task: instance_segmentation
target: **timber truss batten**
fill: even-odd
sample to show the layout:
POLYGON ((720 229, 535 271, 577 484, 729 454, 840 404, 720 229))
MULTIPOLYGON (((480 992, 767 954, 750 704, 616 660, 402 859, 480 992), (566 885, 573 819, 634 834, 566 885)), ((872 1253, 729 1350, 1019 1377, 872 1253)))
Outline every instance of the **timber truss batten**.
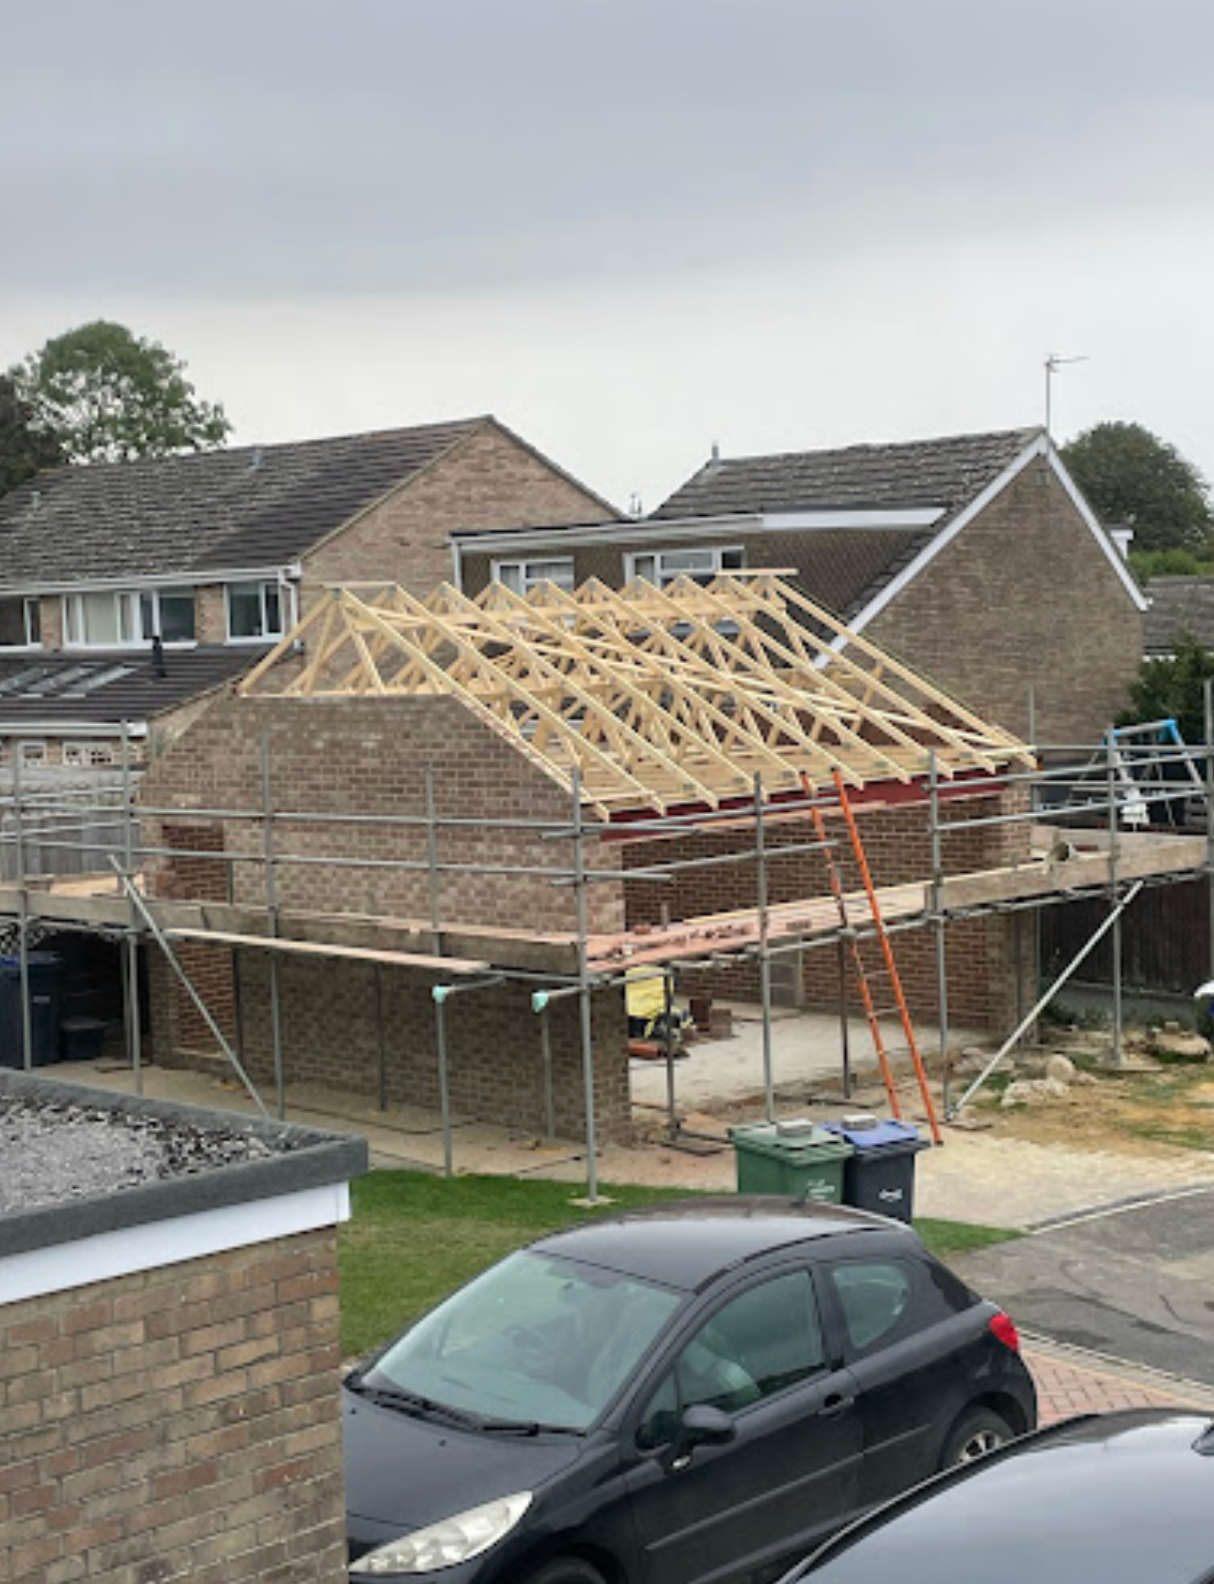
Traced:
POLYGON ((453 697, 568 791, 578 771, 585 800, 602 815, 691 804, 713 806, 749 795, 758 775, 767 796, 829 788, 835 771, 851 786, 922 778, 932 758, 941 780, 1034 762, 1030 750, 843 625, 776 573, 726 574, 702 585, 684 577, 662 589, 638 579, 620 592, 595 579, 570 592, 546 582, 523 596, 495 583, 473 598, 445 583, 422 600, 394 584, 331 587, 303 620, 244 680, 241 693, 288 697, 453 697), (279 664, 296 661, 292 675, 279 664))

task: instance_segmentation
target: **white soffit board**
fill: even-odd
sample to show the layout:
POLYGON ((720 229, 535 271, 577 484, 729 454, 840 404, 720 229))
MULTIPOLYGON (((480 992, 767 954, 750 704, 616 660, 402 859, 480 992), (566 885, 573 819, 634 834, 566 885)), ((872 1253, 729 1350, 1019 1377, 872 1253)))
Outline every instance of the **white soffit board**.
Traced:
POLYGON ((336 1183, 100 1233, 83 1239, 24 1252, 0 1260, 0 1304, 15 1302, 261 1243, 340 1223, 350 1218, 348 1183, 336 1183))

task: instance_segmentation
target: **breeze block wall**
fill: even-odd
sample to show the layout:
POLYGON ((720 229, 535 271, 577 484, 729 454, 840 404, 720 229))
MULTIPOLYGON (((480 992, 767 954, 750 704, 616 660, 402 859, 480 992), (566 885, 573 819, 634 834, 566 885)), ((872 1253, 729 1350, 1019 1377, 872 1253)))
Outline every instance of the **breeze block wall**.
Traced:
MULTIPOLYGON (((1031 976, 1033 933, 1005 915, 950 922, 945 932, 950 1025, 974 1029, 1011 1027, 1018 1001, 1017 963, 1031 976)), ((912 802, 881 804, 879 789, 869 789, 876 802, 856 805, 857 821, 873 881, 879 887, 914 882, 926 886, 932 874, 930 807, 925 797, 912 802)), ((629 924, 658 923, 664 906, 675 920, 757 907, 757 864, 742 862, 681 871, 673 884, 660 888, 639 884, 626 887, 629 924)), ((814 824, 804 817, 780 817, 774 806, 765 826, 769 899, 772 904, 830 896, 829 874, 821 852, 794 853, 780 858, 780 849, 815 842, 814 824)), ((1029 821, 943 832, 941 859, 944 874, 959 874, 1008 866, 1030 858, 1029 821)), ((937 1019, 939 1008, 934 934, 926 927, 893 934, 895 959, 913 1017, 937 1019)), ((625 868, 694 857, 703 858, 754 848, 754 826, 748 822, 735 829, 624 845, 625 868)), ((805 950, 797 1002, 833 1011, 840 1001, 836 948, 828 943, 805 950)), ((1028 796, 1021 788, 996 785, 984 794, 942 798, 941 824, 1025 811, 1028 796)), ((731 999, 756 1000, 760 990, 757 964, 686 972, 681 983, 684 996, 701 988, 731 999)), ((834 843, 845 891, 861 887, 841 815, 827 815, 827 835, 834 843)), ((875 972, 879 965, 879 947, 864 946, 866 970, 875 972)), ((860 1008, 857 987, 849 981, 849 1001, 860 1008)))
MULTIPOLYGON (((211 860, 206 853, 262 853, 265 833, 261 820, 206 821, 184 811, 192 807, 247 810, 262 806, 261 744, 269 736, 273 804, 277 814, 422 815, 427 767, 433 771, 436 812, 469 822, 437 833, 439 859, 469 866, 438 878, 439 918, 448 927, 499 926, 570 942, 577 925, 574 891, 541 875, 494 873, 495 866, 569 868, 570 843, 543 840, 541 829, 506 829, 479 821, 515 819, 569 827, 570 796, 531 760, 452 699, 369 698, 330 699, 235 698, 218 702, 149 770, 139 794, 150 807, 183 809, 181 818, 148 819, 149 844, 201 852, 202 858, 164 857, 149 872, 153 895, 265 905, 265 870, 261 862, 211 860)), ((441 975, 399 966, 284 955, 279 959, 284 1058, 288 1081, 309 1081, 423 1106, 437 1105, 437 1038, 431 988, 441 975)), ((535 1130, 544 1122, 539 1020, 529 1006, 530 984, 509 983, 451 998, 447 1011, 452 1106, 464 1114, 535 1130)), ((284 912, 335 913, 429 922, 428 872, 318 862, 276 865, 277 896, 284 912)), ((241 950, 237 979, 228 949, 193 943, 188 960, 207 986, 208 1005, 259 1083, 273 1078, 268 959, 262 951, 241 950)), ((356 825, 330 821, 274 820, 275 853, 341 860, 401 858, 424 866, 428 846, 425 826, 356 825)), ((602 991, 594 997, 596 1120, 603 1138, 625 1138, 630 1127, 625 1016, 621 991, 602 991)), ((150 973, 154 1047, 158 1061, 186 1064, 214 1055, 214 1043, 187 996, 171 982, 166 965, 152 958, 150 973)), ((549 1015, 558 1129, 579 1138, 585 1127, 580 1026, 575 999, 553 1002, 549 1015)), ((589 929, 596 934, 624 928, 623 888, 609 883, 588 888, 589 929)), ((618 848, 594 850, 593 865, 602 870, 618 862, 618 848)))
POLYGON ((393 580, 420 597, 442 583, 455 581, 450 534, 457 530, 477 531, 524 526, 545 526, 603 520, 606 504, 498 424, 486 423, 401 487, 303 558, 304 602, 307 606, 318 583, 393 580))

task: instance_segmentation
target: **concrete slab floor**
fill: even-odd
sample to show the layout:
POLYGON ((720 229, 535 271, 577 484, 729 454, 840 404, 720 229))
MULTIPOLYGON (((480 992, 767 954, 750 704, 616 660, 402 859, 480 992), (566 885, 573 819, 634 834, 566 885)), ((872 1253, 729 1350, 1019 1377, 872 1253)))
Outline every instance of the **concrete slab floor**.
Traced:
MULTIPOLYGON (((733 1016, 732 1037, 692 1042, 686 1058, 675 1063, 676 1101, 681 1108, 708 1109, 713 1102, 728 1102, 762 1093, 764 1080, 761 1008, 753 1004, 715 1002, 714 1010, 727 1007, 733 1016)), ((778 1087, 841 1082, 843 1039, 842 1021, 837 1013, 776 1008, 772 1012, 772 1079, 778 1087)), ((632 1093, 635 1102, 665 1104, 666 1095, 666 1062, 661 1058, 632 1063, 632 1093)), ((876 1071, 877 1061, 867 1023, 862 1017, 849 1017, 847 1031, 851 1067, 858 1074, 876 1071)), ((882 1019, 879 1024, 887 1052, 897 1067, 910 1067, 905 1037, 899 1021, 882 1019)), ((916 1039, 923 1059, 931 1066, 938 1064, 940 1032, 936 1025, 916 1023, 916 1039)), ((972 1031, 949 1029, 949 1048, 955 1050, 984 1040, 986 1036, 972 1031)))

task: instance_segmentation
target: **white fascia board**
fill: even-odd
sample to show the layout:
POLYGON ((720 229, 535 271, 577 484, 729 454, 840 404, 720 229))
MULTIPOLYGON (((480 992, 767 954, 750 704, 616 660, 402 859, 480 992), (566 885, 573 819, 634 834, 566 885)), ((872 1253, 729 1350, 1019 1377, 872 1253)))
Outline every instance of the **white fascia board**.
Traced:
POLYGON ((118 578, 98 578, 78 579, 67 582, 40 581, 35 583, 11 584, 0 583, 0 594, 9 597, 117 591, 137 591, 145 589, 172 587, 198 588, 238 581, 282 580, 300 576, 299 563, 289 563, 249 568, 207 570, 202 576, 197 571, 172 574, 133 574, 118 578))
POLYGON ((1139 611, 1146 612, 1149 601, 1132 576, 1125 558, 1109 534, 1101 525, 1070 475, 1057 451, 1051 446, 1050 463, 1076 509, 1096 539, 1107 559, 1139 611))
MULTIPOLYGON (((1145 610, 1146 602, 1113 544, 1083 500, 1044 433, 1032 441, 1018 457, 968 504, 946 528, 939 534, 848 624, 851 631, 862 632, 957 536, 983 510, 1001 493, 1034 458, 1045 457, 1138 609, 1145 610)), ((841 652, 848 640, 840 634, 830 643, 830 651, 841 652)), ((829 651, 818 656, 816 663, 821 667, 829 658, 829 651)))
POLYGON ((0 1258, 0 1305, 179 1263, 333 1225, 349 1219, 349 1184, 337 1183, 101 1233, 79 1240, 0 1258))
MULTIPOLYGON (((56 737, 68 734, 78 737, 87 736, 105 738, 121 736, 122 723, 119 719, 109 723, 93 721, 83 722, 55 718, 41 721, 22 721, 10 723, 0 720, 0 736, 23 737, 56 737)), ((126 725, 128 735, 133 738, 141 738, 147 736, 147 722, 143 720, 127 720, 126 725)))
POLYGON ((467 536, 452 535, 457 557, 466 553, 491 554, 495 559, 508 560, 520 552, 539 551, 552 555, 587 544, 632 543, 651 545, 657 549, 684 542, 732 538, 747 534, 864 529, 900 529, 932 526, 943 514, 943 507, 885 509, 829 509, 788 512, 744 513, 713 517, 631 520, 573 528, 504 530, 467 536))

